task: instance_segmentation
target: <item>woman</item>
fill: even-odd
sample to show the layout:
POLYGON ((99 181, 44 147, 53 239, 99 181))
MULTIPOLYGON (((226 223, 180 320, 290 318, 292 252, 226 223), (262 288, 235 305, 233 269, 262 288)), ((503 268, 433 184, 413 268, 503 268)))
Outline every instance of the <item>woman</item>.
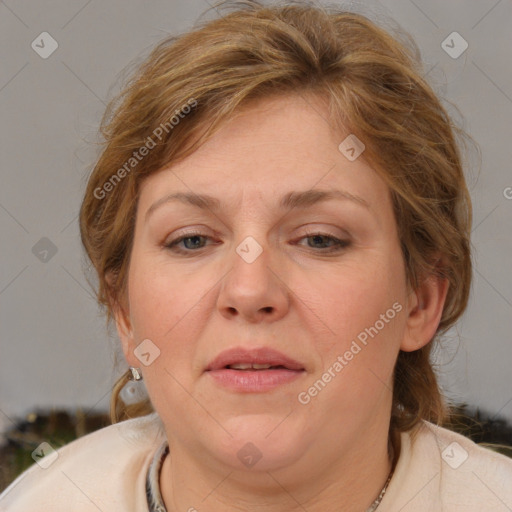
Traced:
POLYGON ((158 45, 104 117, 105 148, 89 180, 80 215, 82 241, 99 277, 98 299, 115 322, 129 369, 117 385, 112 398, 113 420, 131 418, 84 437, 59 450, 54 462, 44 470, 37 464, 7 488, 0 503, 5 510, 264 511, 458 511, 505 510, 512 507, 512 461, 438 426, 447 413, 429 358, 433 341, 455 323, 467 306, 471 277, 470 243, 471 207, 455 134, 461 135, 422 76, 418 55, 362 15, 301 5, 268 7, 250 3, 177 39, 171 38, 158 45), (132 407, 122 403, 120 392, 130 379, 147 388, 149 400, 132 407))

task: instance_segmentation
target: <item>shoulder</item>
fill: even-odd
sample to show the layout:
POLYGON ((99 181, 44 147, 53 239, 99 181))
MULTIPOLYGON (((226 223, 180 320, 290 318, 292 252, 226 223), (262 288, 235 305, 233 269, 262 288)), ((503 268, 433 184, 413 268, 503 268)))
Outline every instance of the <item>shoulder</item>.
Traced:
POLYGON ((402 447, 400 456, 392 482, 394 492, 390 483, 388 499, 392 498, 402 511, 436 511, 441 510, 449 512, 462 511, 467 512, 503 510, 512 507, 512 459, 491 450, 478 445, 464 436, 424 421, 413 433, 405 433, 401 435, 402 447))
POLYGON ((165 438, 164 430, 157 415, 153 414, 147 416, 130 420, 106 427, 76 440, 52 453, 50 446, 42 447, 43 457, 15 480, 0 496, 0 510, 29 512, 34 511, 50 511, 55 512, 69 510, 69 505, 73 503, 73 510, 79 512, 103 510, 115 511, 144 510, 145 504, 145 481, 146 471, 153 455, 165 438))
MULTIPOLYGON (((446 429, 425 422, 419 430, 416 441, 418 453, 423 456, 430 453, 432 457, 438 464, 446 488, 462 489, 462 486, 474 485, 474 495, 478 495, 488 486, 492 488, 504 498, 512 499, 512 459, 490 449, 477 444, 468 438, 446 429)), ((413 437, 413 447, 415 442, 413 437)))

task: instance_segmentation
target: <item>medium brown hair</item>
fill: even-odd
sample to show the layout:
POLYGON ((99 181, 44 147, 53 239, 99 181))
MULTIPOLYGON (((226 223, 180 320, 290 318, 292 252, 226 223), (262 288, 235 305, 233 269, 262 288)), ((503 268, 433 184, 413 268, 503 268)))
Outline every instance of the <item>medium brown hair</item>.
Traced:
MULTIPOLYGON (((121 94, 110 103, 101 125, 106 145, 90 176, 80 213, 81 240, 99 277, 98 300, 106 309, 108 323, 125 295, 140 183, 152 173, 193 153, 235 110, 255 100, 277 95, 314 95, 327 101, 332 128, 342 128, 357 136, 367 146, 362 156, 385 180, 390 188, 408 283, 414 290, 425 277, 435 274, 448 279, 449 289, 436 338, 452 326, 465 310, 469 296, 472 270, 470 252, 471 203, 464 176, 459 143, 470 136, 456 126, 424 77, 420 54, 413 40, 403 31, 393 35, 362 14, 331 8, 317 8, 306 3, 263 6, 256 2, 238 2, 231 13, 197 27, 180 37, 169 37, 158 44, 135 72, 121 94), (133 156, 151 139, 154 145, 140 160, 133 156)), ((446 411, 430 359, 432 342, 418 351, 399 353, 395 369, 391 429, 394 433, 412 429, 423 418, 440 424, 446 411)), ((127 373, 118 382, 111 397, 112 420, 152 412, 149 400, 128 409, 119 398, 119 391, 128 380, 127 373)))

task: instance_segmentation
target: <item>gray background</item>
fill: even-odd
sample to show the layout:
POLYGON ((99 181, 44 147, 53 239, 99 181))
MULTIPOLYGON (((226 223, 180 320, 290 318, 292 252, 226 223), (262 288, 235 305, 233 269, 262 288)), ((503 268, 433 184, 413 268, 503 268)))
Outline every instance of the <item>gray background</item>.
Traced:
MULTIPOLYGON (((0 224, 2 247, 0 273, 0 429, 9 427, 13 419, 41 407, 82 407, 86 410, 107 410, 111 383, 120 371, 116 332, 108 333, 83 272, 85 262, 79 239, 77 217, 87 175, 96 156, 97 127, 107 100, 118 90, 121 70, 167 34, 187 31, 210 5, 204 0, 182 1, 70 0, 7 0, 0 3, 0 85, 1 153, 0 224), (30 45, 45 30, 58 42, 58 49, 46 59, 41 58, 30 45)), ((391 17, 414 36, 422 52, 427 76, 437 93, 457 105, 463 117, 454 117, 477 141, 481 149, 481 173, 474 155, 468 161, 468 179, 474 203, 474 226, 473 235, 475 274, 472 298, 467 313, 455 329, 450 332, 436 356, 444 388, 450 396, 512 419, 511 362, 512 277, 510 272, 512 200, 510 154, 512 107, 512 4, 511 0, 455 1, 384 0, 379 2, 350 3, 353 8, 369 15, 391 17), (468 42, 468 48, 457 60, 449 56, 440 45, 455 30, 468 42)))

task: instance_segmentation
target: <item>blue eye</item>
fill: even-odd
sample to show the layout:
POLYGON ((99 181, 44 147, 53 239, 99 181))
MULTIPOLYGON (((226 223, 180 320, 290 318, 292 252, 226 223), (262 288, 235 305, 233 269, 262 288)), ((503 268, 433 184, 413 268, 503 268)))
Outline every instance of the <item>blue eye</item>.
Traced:
MULTIPOLYGON (((165 245, 165 248, 179 254, 191 254, 197 252, 205 247, 204 241, 212 239, 210 237, 201 233, 190 233, 174 240, 165 245), (179 245, 183 243, 183 246, 179 245)), ((308 248, 320 250, 313 252, 327 253, 340 252, 350 246, 350 241, 346 240, 341 240, 328 234, 320 233, 309 233, 298 240, 312 239, 314 244, 324 245, 324 247, 316 247, 308 244, 308 248), (325 246, 326 243, 331 245, 325 246)))
POLYGON ((166 248, 174 251, 181 254, 189 252, 190 249, 201 249, 203 248, 196 240, 210 238, 199 233, 191 233, 184 236, 180 237, 173 241, 165 245, 166 248), (191 240, 195 241, 189 244, 185 243, 186 251, 177 245, 183 242, 187 242, 191 240))
MULTIPOLYGON (((300 240, 307 239, 313 239, 317 243, 322 244, 321 238, 333 243, 328 247, 320 247, 320 249, 328 249, 321 252, 329 253, 339 251, 346 248, 350 245, 350 242, 346 240, 341 240, 328 234, 318 233, 309 233, 304 237, 300 240)), ((308 244, 309 248, 312 246, 308 244)))

